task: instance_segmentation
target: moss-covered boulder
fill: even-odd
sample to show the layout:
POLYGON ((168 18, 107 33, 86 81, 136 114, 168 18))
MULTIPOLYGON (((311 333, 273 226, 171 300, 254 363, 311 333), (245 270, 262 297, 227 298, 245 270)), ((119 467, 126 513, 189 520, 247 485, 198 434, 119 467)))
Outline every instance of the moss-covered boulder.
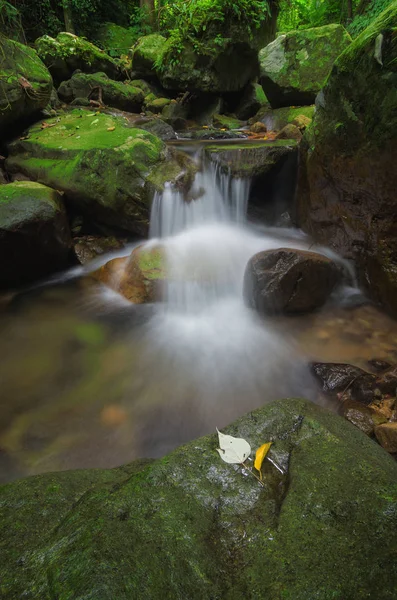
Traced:
POLYGON ((299 224, 319 241, 330 245, 346 257, 355 259, 358 265, 361 282, 366 286, 372 297, 382 302, 390 310, 397 311, 397 267, 396 244, 397 235, 396 208, 397 173, 395 167, 397 159, 397 2, 395 1, 345 51, 338 59, 323 91, 318 97, 316 114, 307 138, 306 152, 302 161, 298 194, 298 212, 299 224))
POLYGON ((167 141, 176 139, 176 134, 172 126, 167 123, 157 116, 152 117, 146 117, 138 120, 135 126, 143 129, 149 132, 163 140, 167 141))
POLYGON ((142 235, 147 233, 152 195, 155 190, 162 190, 165 182, 178 180, 181 186, 189 175, 189 165, 185 159, 182 165, 160 139, 141 129, 128 127, 125 119, 76 109, 54 119, 48 119, 45 129, 39 124, 30 129, 27 136, 10 144, 6 168, 12 172, 20 172, 33 179, 64 192, 66 201, 76 206, 78 211, 97 221, 142 235))
POLYGON ((159 60, 163 52, 166 45, 166 38, 159 34, 151 34, 146 36, 141 37, 130 51, 131 65, 132 71, 142 76, 146 76, 153 77, 156 70, 156 64, 159 60))
POLYGON ((66 267, 71 246, 70 233, 66 214, 60 194, 54 190, 38 183, 27 181, 20 181, 0 186, 0 288, 17 287, 31 282, 66 267))
POLYGON ((85 39, 74 35, 70 33, 62 32, 55 39, 47 35, 42 36, 36 40, 35 45, 38 54, 50 71, 56 83, 59 83, 70 78, 75 70, 80 70, 85 73, 92 73, 103 72, 113 79, 117 79, 120 74, 118 65, 116 61, 99 48, 85 39))
POLYGON ((238 119, 247 120, 257 114, 260 109, 264 107, 270 108, 270 105, 261 85, 257 83, 249 83, 244 91, 243 95, 235 112, 238 119))
POLYGON ((233 116, 221 114, 215 114, 213 118, 213 123, 214 127, 223 129, 232 130, 240 129, 245 124, 241 120, 233 116))
POLYGON ((171 99, 163 97, 152 97, 153 95, 151 94, 145 98, 145 107, 144 105, 145 110, 157 114, 161 113, 165 107, 171 103, 171 99))
POLYGON ((288 106, 313 104, 317 93, 321 90, 336 59, 346 48, 351 42, 351 38, 342 25, 333 24, 326 26, 291 32, 280 36, 259 52, 260 70, 260 82, 273 108, 288 106))
POLYGON ((130 49, 137 39, 137 35, 133 28, 127 28, 112 22, 107 22, 102 24, 96 34, 97 43, 112 57, 119 57, 122 55, 127 55, 130 49))
POLYGON ((217 163, 222 171, 229 172, 235 177, 256 177, 264 175, 286 160, 292 155, 296 155, 297 151, 297 146, 295 140, 274 140, 276 141, 244 142, 240 141, 227 144, 211 144, 205 147, 205 155, 212 161, 217 163))
POLYGON ((51 76, 47 68, 39 58, 34 50, 24 45, 0 36, 0 132, 4 130, 17 121, 25 118, 46 107, 50 99, 53 86, 51 76))
POLYGON ((97 100, 100 96, 103 103, 108 106, 131 112, 140 112, 143 104, 144 94, 141 89, 132 85, 128 82, 120 82, 112 80, 104 73, 89 74, 79 73, 75 73, 70 80, 62 82, 58 90, 59 97, 65 102, 71 103, 74 100, 91 98, 97 100))
POLYGON ((289 124, 297 124, 297 119, 301 124, 302 122, 301 116, 305 119, 310 119, 305 124, 310 124, 315 112, 315 106, 304 106, 300 107, 284 107, 277 109, 270 109, 266 107, 257 114, 254 118, 258 120, 258 116, 267 127, 268 131, 279 131, 289 124))
POLYGON ((226 433, 246 439, 254 450, 266 442, 274 442, 262 467, 262 483, 251 474, 252 460, 247 461, 247 468, 223 463, 217 451, 218 437, 214 434, 185 445, 162 459, 150 462, 139 461, 118 469, 69 472, 36 476, 2 486, 0 493, 2 560, 0 566, 0 583, 2 595, 9 600, 25 597, 37 600, 55 598, 98 599, 165 598, 306 600, 310 598, 343 600, 373 598, 394 599, 397 588, 395 558, 397 546, 397 464, 385 451, 347 421, 303 400, 282 400, 249 414, 225 429, 226 433))
POLYGON ((161 286, 166 277, 166 273, 164 252, 161 246, 146 246, 142 245, 135 248, 132 252, 129 257, 115 258, 108 262, 92 274, 93 277, 123 296, 132 303, 138 304, 152 302, 159 299, 161 292, 161 286))

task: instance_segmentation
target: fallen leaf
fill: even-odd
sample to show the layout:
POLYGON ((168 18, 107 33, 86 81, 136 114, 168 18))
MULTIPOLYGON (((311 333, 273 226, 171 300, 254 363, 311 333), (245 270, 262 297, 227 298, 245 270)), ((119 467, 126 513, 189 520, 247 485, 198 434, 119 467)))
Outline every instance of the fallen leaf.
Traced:
POLYGON ((115 126, 107 128, 107 131, 114 131, 115 130, 115 126))
POLYGON ((95 120, 91 122, 91 125, 98 123, 99 119, 95 119, 95 120))
POLYGON ((242 438, 235 438, 235 437, 223 434, 217 429, 219 440, 219 445, 221 447, 217 449, 223 461, 230 464, 240 464, 244 462, 251 453, 251 448, 249 443, 242 438))
POLYGON ((256 450, 254 465, 255 469, 260 472, 260 477, 262 480, 261 468, 264 460, 273 442, 269 442, 264 444, 256 450))

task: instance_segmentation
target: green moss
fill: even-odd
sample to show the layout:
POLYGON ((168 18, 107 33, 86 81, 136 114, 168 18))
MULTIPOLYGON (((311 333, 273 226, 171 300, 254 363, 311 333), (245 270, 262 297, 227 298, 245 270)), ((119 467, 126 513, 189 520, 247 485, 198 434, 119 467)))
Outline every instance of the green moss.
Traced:
POLYGON ((97 37, 99 45, 113 57, 118 57, 122 55, 126 55, 136 41, 138 36, 132 28, 126 28, 110 22, 102 24, 98 32, 97 37))
POLYGON ((243 126, 243 122, 236 118, 231 116, 216 114, 213 118, 213 123, 215 127, 219 128, 223 128, 231 130, 240 128, 243 126))
POLYGON ((79 98, 88 98, 93 90, 100 88, 102 93, 102 100, 106 105, 131 112, 140 112, 143 103, 144 95, 143 91, 127 82, 124 83, 115 81, 109 78, 103 73, 90 74, 76 73, 71 79, 62 83, 58 90, 58 94, 61 99, 66 102, 71 102, 75 99, 79 98))
POLYGON ((155 65, 159 58, 162 54, 166 45, 166 38, 159 34, 152 34, 141 37, 137 43, 131 51, 130 56, 132 60, 132 69, 137 72, 149 75, 155 73, 155 65))
POLYGON ((63 206, 61 198, 58 192, 38 183, 27 181, 16 182, 0 186, 0 230, 11 230, 30 221, 41 221, 54 219, 55 215, 63 211, 63 206))

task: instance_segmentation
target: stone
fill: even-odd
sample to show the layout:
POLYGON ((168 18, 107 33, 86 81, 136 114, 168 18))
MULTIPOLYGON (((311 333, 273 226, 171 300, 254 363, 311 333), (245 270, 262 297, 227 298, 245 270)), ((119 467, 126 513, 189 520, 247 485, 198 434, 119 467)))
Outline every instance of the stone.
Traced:
POLYGON ((255 115, 261 108, 265 107, 270 108, 270 105, 261 85, 257 83, 250 82, 245 89, 242 98, 235 112, 238 119, 243 120, 247 120, 255 115))
POLYGON ((304 114, 300 114, 292 120, 292 125, 296 127, 301 131, 304 131, 311 123, 312 122, 312 118, 310 118, 304 114))
POLYGON ((153 118, 147 118, 134 125, 140 128, 151 133, 159 138, 164 141, 174 140, 177 139, 176 133, 172 127, 167 123, 160 118, 157 117, 153 118))
POLYGON ((368 436, 372 436, 374 433, 375 426, 371 409, 364 405, 356 401, 347 398, 342 404, 339 413, 346 419, 368 436))
POLYGON ((390 394, 396 397, 397 393, 397 366, 395 365, 384 372, 380 375, 378 377, 376 381, 376 386, 385 394, 390 394))
POLYGON ((134 113, 141 111, 144 99, 143 91, 140 88, 132 86, 129 82, 120 82, 112 80, 104 73, 87 74, 83 73, 75 73, 70 80, 62 82, 58 90, 58 94, 61 100, 65 102, 70 103, 77 99, 88 99, 99 100, 99 89, 101 92, 102 102, 107 106, 134 113))
POLYGON ((314 103, 316 95, 323 87, 336 59, 351 43, 351 38, 342 25, 332 24, 319 27, 289 32, 278 37, 259 52, 260 72, 259 80, 270 103, 273 108, 288 106, 310 105, 314 103))
POLYGON ((318 98, 315 116, 301 151, 300 171, 297 195, 297 224, 312 235, 317 242, 330 246, 341 255, 356 262, 360 282, 372 299, 383 304, 389 311, 397 314, 397 261, 395 245, 397 235, 396 204, 397 173, 395 166, 397 159, 397 96, 395 92, 397 84, 397 49, 395 30, 397 23, 397 6, 394 1, 338 58, 322 92, 318 98), (379 35, 383 35, 382 56, 383 67, 374 59, 374 49, 379 35))
POLYGON ((161 286, 166 276, 165 272, 163 250, 158 246, 146 247, 142 245, 135 248, 129 257, 112 259, 92 274, 93 277, 123 296, 132 303, 137 304, 152 302, 158 300, 161 290, 161 286))
POLYGON ((387 423, 381 424, 375 428, 375 435, 377 439, 380 444, 387 452, 392 453, 397 453, 397 422, 387 423))
POLYGON ((299 128, 293 124, 288 124, 276 135, 276 139, 293 139, 297 141, 298 142, 300 142, 302 138, 302 134, 299 128))
POLYGON ((376 379, 374 375, 368 373, 364 370, 358 367, 344 363, 312 363, 311 368, 312 373, 321 385, 322 390, 326 393, 335 394, 349 390, 355 381, 368 379, 372 387, 374 387, 376 379))
POLYGON ((156 33, 140 37, 131 50, 129 55, 131 59, 131 67, 133 71, 144 77, 146 76, 153 77, 156 72, 156 65, 163 53, 167 43, 166 38, 159 34, 156 33))
POLYGON ((205 147, 205 155, 212 161, 218 164, 223 172, 230 172, 233 177, 257 177, 269 173, 272 169, 277 168, 291 156, 296 154, 296 141, 291 141, 277 140, 275 141, 263 141, 247 142, 241 141, 223 144, 211 144, 205 147))
POLYGON ((38 183, 20 181, 0 186, 0 254, 2 258, 0 269, 0 285, 2 289, 18 287, 32 282, 49 275, 68 266, 71 241, 66 213, 61 196, 58 192, 38 183))
POLYGON ((4 131, 20 120, 28 118, 47 106, 50 100, 53 87, 51 75, 46 67, 37 55, 34 49, 1 36, 0 44, 1 61, 0 66, 0 132, 4 131))
POLYGON ((182 158, 154 135, 141 129, 130 127, 125 119, 102 113, 93 115, 90 111, 76 109, 47 121, 48 126, 44 129, 38 124, 29 129, 28 135, 9 144, 9 156, 6 163, 8 172, 20 172, 42 183, 64 192, 66 202, 75 207, 78 214, 83 214, 93 221, 140 235, 147 235, 152 197, 155 190, 161 191, 167 181, 176 182, 181 186, 190 183, 193 164, 187 157, 182 158))
POLYGON ((55 82, 59 84, 63 81, 70 79, 75 71, 80 70, 84 73, 92 73, 103 72, 113 79, 118 79, 120 75, 120 71, 117 62, 102 50, 87 40, 70 33, 63 32, 58 34, 56 38, 45 35, 37 39, 35 43, 35 47, 39 56, 48 68, 55 82))
POLYGON ((161 117, 165 122, 171 126, 176 130, 182 130, 186 129, 187 125, 188 107, 184 104, 175 100, 173 100, 164 107, 161 113, 161 117))
POLYGON ((123 241, 114 237, 102 237, 89 235, 86 235, 73 238, 73 244, 75 253, 78 260, 83 265, 106 253, 123 249, 124 245, 123 241))
POLYGON ((127 28, 112 22, 106 22, 101 25, 96 33, 96 38, 101 47, 112 57, 119 57, 123 55, 127 55, 130 49, 137 40, 137 35, 133 28, 127 28))
POLYGON ((244 297, 247 305, 253 308, 261 314, 271 314, 278 313, 293 314, 313 311, 323 306, 328 299, 334 288, 340 280, 340 272, 337 265, 330 259, 320 254, 306 251, 281 248, 279 249, 260 252, 252 257, 248 263, 244 277, 244 297))
POLYGON ((95 469, 48 473, 13 482, 0 487, 1 590, 5 599, 28 598, 32 600, 46 600, 52 597, 130 600, 134 598, 199 598, 203 600, 218 598, 292 599, 331 598, 363 600, 367 598, 392 598, 397 585, 395 554, 397 543, 397 464, 383 449, 342 418, 304 400, 288 399, 270 404, 244 416, 221 431, 246 439, 254 450, 267 441, 273 442, 262 468, 263 484, 239 466, 224 464, 216 451, 218 439, 215 433, 182 446, 164 458, 153 461, 143 460, 111 470, 95 469))
POLYGON ((250 126, 250 130, 251 132, 256 134, 265 133, 267 132, 267 128, 265 124, 259 121, 254 123, 250 126))
POLYGON ((240 129, 244 124, 238 119, 232 116, 226 115, 215 114, 213 118, 213 123, 214 127, 223 128, 230 130, 236 129, 240 129))
MULTIPOLYGON (((302 118, 309 119, 311 123, 315 110, 315 106, 307 106, 305 107, 285 107, 274 109, 264 108, 253 118, 258 121, 258 119, 264 123, 269 131, 278 131, 284 128, 286 125, 291 124, 298 125, 294 120, 302 118)), ((249 122, 253 122, 252 118, 249 122)))
POLYGON ((145 100, 145 109, 154 113, 157 114, 161 113, 165 107, 169 105, 171 103, 171 99, 167 98, 161 97, 160 98, 156 97, 153 99, 146 97, 145 100))

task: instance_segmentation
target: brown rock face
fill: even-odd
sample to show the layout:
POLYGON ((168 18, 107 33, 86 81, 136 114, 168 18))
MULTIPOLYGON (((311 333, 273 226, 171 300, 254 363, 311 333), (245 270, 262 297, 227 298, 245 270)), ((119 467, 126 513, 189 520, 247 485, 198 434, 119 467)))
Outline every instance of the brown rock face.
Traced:
POLYGON ((334 262, 322 255, 311 252, 287 249, 274 250, 261 252, 252 257, 247 266, 244 279, 244 295, 247 303, 262 314, 277 313, 300 313, 312 311, 320 307, 325 303, 341 276, 338 268, 334 262))
POLYGON ((375 428, 375 434, 378 441, 383 448, 387 451, 391 453, 397 453, 397 423, 393 422, 391 423, 386 423, 382 424, 375 428))

